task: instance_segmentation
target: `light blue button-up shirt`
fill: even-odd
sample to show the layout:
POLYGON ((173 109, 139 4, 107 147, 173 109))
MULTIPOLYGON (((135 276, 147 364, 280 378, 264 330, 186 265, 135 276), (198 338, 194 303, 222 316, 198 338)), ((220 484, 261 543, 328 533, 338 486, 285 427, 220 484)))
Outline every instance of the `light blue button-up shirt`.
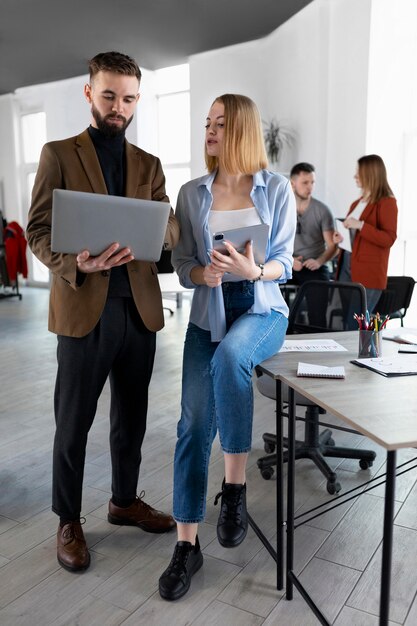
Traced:
MULTIPOLYGON (((180 283, 186 288, 195 288, 190 315, 190 322, 206 330, 211 330, 211 341, 219 341, 226 335, 226 325, 223 295, 221 286, 214 288, 203 285, 195 285, 190 278, 192 267, 205 266, 210 263, 210 251, 213 245, 208 222, 209 213, 213 200, 211 189, 216 172, 191 181, 181 187, 178 198, 176 214, 181 230, 180 240, 172 255, 172 263, 179 276, 180 283)), ((295 199, 289 182, 285 177, 267 170, 262 170, 253 175, 253 186, 250 196, 262 222, 270 226, 266 254, 266 261, 275 260, 280 262, 283 267, 282 275, 275 281, 255 281, 254 304, 247 313, 269 315, 272 308, 288 316, 288 308, 282 296, 278 283, 284 283, 292 277, 293 250, 296 222, 296 212, 295 199)))

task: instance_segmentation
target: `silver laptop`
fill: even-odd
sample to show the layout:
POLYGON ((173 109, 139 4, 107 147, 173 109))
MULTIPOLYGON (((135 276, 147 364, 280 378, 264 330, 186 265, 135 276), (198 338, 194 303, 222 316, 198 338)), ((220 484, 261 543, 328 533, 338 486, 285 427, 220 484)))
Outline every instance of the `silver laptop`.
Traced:
POLYGON ((170 204, 163 202, 67 190, 55 189, 53 193, 51 247, 54 252, 77 254, 83 250, 88 250, 92 256, 96 256, 113 243, 118 242, 121 247, 129 247, 136 259, 150 261, 159 261, 163 247, 170 210, 170 204))

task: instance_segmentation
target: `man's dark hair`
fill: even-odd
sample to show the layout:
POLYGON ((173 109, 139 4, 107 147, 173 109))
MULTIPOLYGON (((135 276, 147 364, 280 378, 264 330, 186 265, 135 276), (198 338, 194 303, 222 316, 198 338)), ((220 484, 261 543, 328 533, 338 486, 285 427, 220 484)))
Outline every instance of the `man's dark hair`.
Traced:
POLYGON ((308 173, 312 173, 316 171, 313 165, 305 162, 301 162, 293 166, 290 173, 290 177, 292 177, 298 175, 302 172, 308 173))
POLYGON ((89 62, 89 66, 90 82, 97 73, 101 71, 105 71, 117 73, 130 76, 136 76, 139 82, 141 78, 141 72, 135 60, 127 55, 113 51, 100 53, 93 57, 89 62))

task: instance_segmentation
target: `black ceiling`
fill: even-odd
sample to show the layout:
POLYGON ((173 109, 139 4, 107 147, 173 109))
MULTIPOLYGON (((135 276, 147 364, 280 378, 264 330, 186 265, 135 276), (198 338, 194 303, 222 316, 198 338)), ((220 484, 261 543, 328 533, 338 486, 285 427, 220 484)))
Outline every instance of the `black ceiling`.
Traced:
POLYGON ((11 93, 20 87, 68 78, 85 74, 87 70, 86 60, 101 51, 116 50, 132 55, 142 67, 152 70, 186 62, 189 55, 264 37, 312 1, 310 0, 66 0, 0 0, 0 94, 11 93))

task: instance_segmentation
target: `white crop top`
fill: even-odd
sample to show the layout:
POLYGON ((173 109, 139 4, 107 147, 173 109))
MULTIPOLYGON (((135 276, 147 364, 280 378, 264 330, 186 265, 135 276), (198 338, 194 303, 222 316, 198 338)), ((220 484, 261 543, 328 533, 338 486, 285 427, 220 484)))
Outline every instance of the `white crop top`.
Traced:
POLYGON ((261 220, 255 207, 242 209, 221 211, 222 210, 210 210, 209 215, 209 227, 212 234, 221 231, 227 230, 260 224, 261 220))

